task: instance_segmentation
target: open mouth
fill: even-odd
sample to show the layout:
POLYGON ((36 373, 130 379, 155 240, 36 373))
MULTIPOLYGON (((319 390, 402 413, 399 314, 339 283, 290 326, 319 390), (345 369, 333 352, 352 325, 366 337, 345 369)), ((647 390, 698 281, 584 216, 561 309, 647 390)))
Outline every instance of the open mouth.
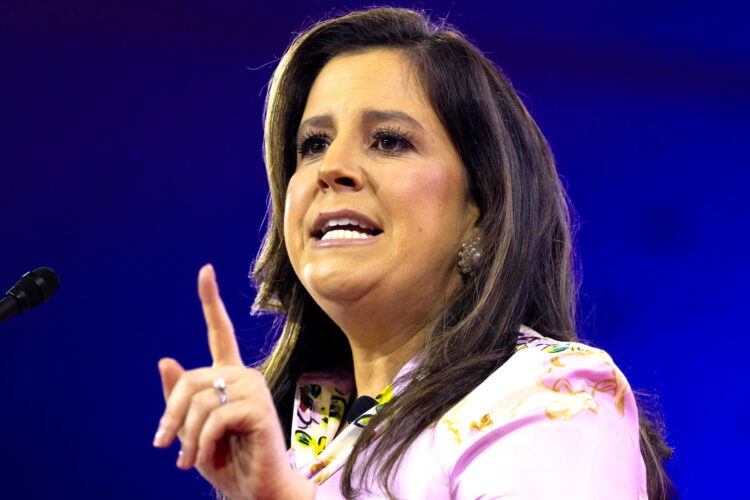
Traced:
POLYGON ((383 232, 382 229, 377 228, 373 222, 361 214, 355 212, 347 211, 349 216, 343 216, 336 214, 321 214, 316 221, 312 235, 314 239, 322 241, 340 239, 365 239, 372 238, 383 232))

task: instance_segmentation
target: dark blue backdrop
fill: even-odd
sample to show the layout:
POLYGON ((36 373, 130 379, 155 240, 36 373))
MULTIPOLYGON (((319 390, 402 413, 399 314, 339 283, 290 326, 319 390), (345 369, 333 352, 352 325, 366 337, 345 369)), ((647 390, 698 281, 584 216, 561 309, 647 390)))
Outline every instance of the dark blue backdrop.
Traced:
MULTIPOLYGON (((269 324, 247 315, 253 293, 246 276, 260 239, 267 194, 261 152, 261 117, 265 84, 291 35, 339 4, 330 1, 253 3, 248 1, 216 0, 59 1, 15 0, 0 6, 0 215, 0 286, 10 286, 24 271, 46 265, 58 271, 63 285, 48 305, 1 325, 0 466, 3 498, 205 498, 210 490, 196 473, 175 469, 176 449, 154 450, 150 443, 162 406, 155 361, 170 354, 191 368, 210 362, 195 287, 196 272, 205 261, 215 264, 227 305, 242 338, 248 363, 257 357, 269 324)), ((420 5, 458 25, 507 72, 551 143, 580 218, 579 244, 583 267, 584 336, 609 350, 636 387, 659 394, 676 457, 670 469, 685 499, 728 497, 744 480, 748 434, 741 419, 750 412, 744 377, 744 319, 748 303, 747 201, 750 98, 750 40, 742 2, 576 2, 438 2, 420 5)))

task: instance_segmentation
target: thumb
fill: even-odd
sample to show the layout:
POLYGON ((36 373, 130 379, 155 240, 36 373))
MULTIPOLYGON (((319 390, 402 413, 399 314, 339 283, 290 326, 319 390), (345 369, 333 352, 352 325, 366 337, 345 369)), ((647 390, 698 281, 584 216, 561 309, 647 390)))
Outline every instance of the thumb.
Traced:
POLYGON ((162 358, 158 364, 162 385, 163 393, 165 401, 167 400, 173 389, 180 377, 185 371, 183 367, 175 360, 171 358, 162 358))

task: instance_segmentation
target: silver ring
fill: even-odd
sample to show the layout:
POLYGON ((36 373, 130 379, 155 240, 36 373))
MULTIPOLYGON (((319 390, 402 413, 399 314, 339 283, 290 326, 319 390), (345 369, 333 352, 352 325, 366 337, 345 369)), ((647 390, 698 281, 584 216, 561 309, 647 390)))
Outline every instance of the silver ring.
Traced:
POLYGON ((218 378, 214 381, 213 386, 217 391, 219 395, 219 401, 222 406, 228 403, 228 397, 226 393, 226 389, 227 385, 225 380, 222 378, 218 378))

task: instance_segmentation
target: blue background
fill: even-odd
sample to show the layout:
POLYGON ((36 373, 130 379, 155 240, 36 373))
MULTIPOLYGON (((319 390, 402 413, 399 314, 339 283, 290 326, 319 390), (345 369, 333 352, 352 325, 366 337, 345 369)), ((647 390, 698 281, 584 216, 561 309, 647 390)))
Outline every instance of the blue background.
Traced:
MULTIPOLYGON (((342 4, 329 1, 252 3, 226 0, 41 1, 17 0, 0 4, 0 286, 10 287, 24 271, 48 265, 60 274, 62 285, 49 304, 0 325, 0 407, 2 496, 6 498, 207 498, 210 490, 195 471, 181 472, 174 465, 177 449, 155 450, 150 442, 163 406, 156 366, 157 359, 169 354, 190 368, 210 363, 195 285, 200 265, 213 262, 248 363, 258 358, 270 322, 248 316, 253 290, 246 277, 261 238, 267 195, 261 151, 263 95, 272 70, 294 33, 342 4)), ((750 136, 750 38, 743 2, 600 1, 402 3, 423 8, 454 23, 506 71, 548 138, 580 218, 579 245, 583 269, 583 335, 611 353, 636 388, 659 394, 675 457, 669 468, 684 499, 729 497, 744 483, 750 407, 745 376, 748 299, 748 140, 750 136)))

